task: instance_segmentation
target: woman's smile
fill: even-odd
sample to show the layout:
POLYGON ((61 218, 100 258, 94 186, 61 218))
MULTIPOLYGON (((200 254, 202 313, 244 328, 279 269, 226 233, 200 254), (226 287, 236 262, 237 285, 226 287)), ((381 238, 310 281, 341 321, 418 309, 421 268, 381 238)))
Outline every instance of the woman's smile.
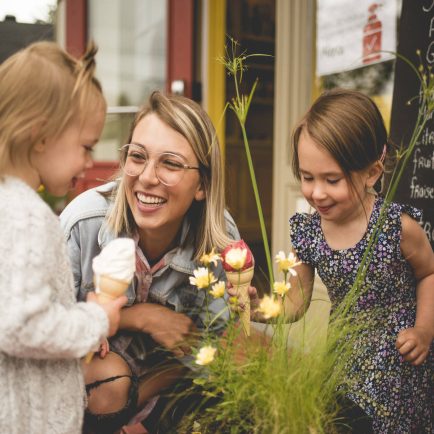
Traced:
POLYGON ((138 192, 137 191, 136 196, 136 197, 140 205, 149 206, 153 207, 153 208, 161 206, 167 202, 167 200, 161 197, 144 193, 138 192))

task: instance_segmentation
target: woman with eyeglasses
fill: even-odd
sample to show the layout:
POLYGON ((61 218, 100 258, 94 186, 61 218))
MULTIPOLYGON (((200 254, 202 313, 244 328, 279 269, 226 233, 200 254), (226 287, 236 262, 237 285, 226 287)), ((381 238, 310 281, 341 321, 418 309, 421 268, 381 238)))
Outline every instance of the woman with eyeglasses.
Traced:
MULTIPOLYGON (((225 210, 224 179, 220 149, 214 128, 208 116, 198 104, 182 96, 167 96, 155 91, 150 97, 148 105, 138 113, 132 125, 128 143, 121 147, 120 170, 115 181, 81 194, 68 205, 60 217, 66 235, 78 299, 84 300, 88 292, 94 290, 92 260, 110 240, 116 237, 131 237, 136 243, 136 276, 127 293, 129 303, 121 312, 120 331, 109 341, 110 352, 106 347, 84 367, 88 398, 88 407, 85 417, 85 428, 88 432, 103 433, 116 432, 125 424, 148 402, 148 410, 155 395, 162 395, 174 384, 180 385, 188 369, 190 345, 198 337, 206 314, 204 292, 189 284, 189 279, 197 265, 197 260, 213 248, 222 249, 234 239, 239 239, 239 233, 233 220, 225 210)), ((211 326, 216 333, 222 332, 229 315, 223 313, 226 303, 221 299, 214 299, 207 304, 211 315, 222 314, 211 326)), ((157 432, 157 421, 169 400, 160 398, 151 414, 143 423, 149 432, 157 432)), ((214 273, 218 279, 226 279, 220 264, 214 273)), ((170 432, 160 423, 159 432, 170 432)))

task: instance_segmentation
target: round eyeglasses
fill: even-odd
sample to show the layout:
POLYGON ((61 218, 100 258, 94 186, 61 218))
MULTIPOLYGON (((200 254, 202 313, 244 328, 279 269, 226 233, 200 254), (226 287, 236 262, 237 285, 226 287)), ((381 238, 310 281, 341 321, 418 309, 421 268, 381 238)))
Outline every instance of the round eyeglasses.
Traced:
MULTIPOLYGON (((168 152, 162 152, 164 153, 157 154, 154 159, 154 169, 155 175, 160 182, 167 186, 173 186, 179 183, 184 176, 186 170, 199 170, 199 167, 196 167, 188 165, 182 156, 168 152)), ((120 150, 126 153, 125 160, 122 166, 123 171, 126 175, 133 176, 137 176, 141 175, 151 160, 146 150, 143 146, 135 144, 125 144, 120 150)))

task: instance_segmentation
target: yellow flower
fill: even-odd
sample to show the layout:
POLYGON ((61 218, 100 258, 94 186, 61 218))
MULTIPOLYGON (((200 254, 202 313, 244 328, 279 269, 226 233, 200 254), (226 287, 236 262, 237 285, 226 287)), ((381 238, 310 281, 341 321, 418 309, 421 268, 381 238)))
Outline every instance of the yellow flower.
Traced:
POLYGON ((197 286, 198 289, 203 289, 208 287, 213 283, 217 281, 217 280, 212 272, 208 272, 210 271, 206 268, 204 267, 199 267, 198 269, 194 270, 193 275, 194 273, 194 277, 190 277, 189 280, 190 280, 190 284, 197 286))
POLYGON ((203 265, 208 266, 212 263, 216 266, 218 261, 221 260, 221 255, 217 253, 216 253, 214 248, 212 248, 211 252, 208 254, 204 254, 200 259, 200 261, 203 265))
POLYGON ((263 317, 266 319, 277 317, 280 314, 281 310, 281 305, 278 301, 271 297, 266 295, 267 296, 264 296, 260 303, 258 310, 258 312, 262 313, 263 317))
POLYGON ((218 281, 217 283, 212 286, 212 290, 210 290, 210 294, 215 298, 219 298, 224 296, 225 290, 225 282, 223 281, 218 281))
POLYGON ((299 260, 297 263, 297 259, 293 252, 290 252, 286 258, 284 251, 279 251, 275 258, 278 265, 279 271, 286 272, 290 272, 291 275, 296 276, 297 274, 295 270, 293 268, 301 263, 299 260))
POLYGON ((274 282, 273 287, 273 292, 281 296, 283 296, 288 292, 291 287, 291 286, 289 282, 281 281, 279 282, 274 282))
POLYGON ((217 349, 211 346, 203 346, 199 351, 196 356, 195 364, 202 365, 202 366, 210 364, 214 359, 215 354, 217 349))
POLYGON ((233 248, 228 251, 225 256, 225 262, 235 270, 241 270, 244 266, 246 261, 247 255, 247 249, 233 248))
POLYGON ((234 307, 236 307, 238 304, 238 297, 234 296, 230 296, 228 300, 230 305, 234 307))

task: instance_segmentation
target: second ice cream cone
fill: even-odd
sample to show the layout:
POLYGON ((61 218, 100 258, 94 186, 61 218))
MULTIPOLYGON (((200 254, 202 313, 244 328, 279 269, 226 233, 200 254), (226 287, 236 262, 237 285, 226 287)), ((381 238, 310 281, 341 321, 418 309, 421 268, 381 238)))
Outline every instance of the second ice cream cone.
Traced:
POLYGON ((247 336, 250 336, 250 298, 248 293, 248 289, 251 283, 254 273, 254 267, 251 267, 244 270, 238 271, 226 271, 226 275, 228 280, 232 285, 236 292, 239 303, 244 305, 244 309, 240 313, 240 317, 243 328, 247 336))

